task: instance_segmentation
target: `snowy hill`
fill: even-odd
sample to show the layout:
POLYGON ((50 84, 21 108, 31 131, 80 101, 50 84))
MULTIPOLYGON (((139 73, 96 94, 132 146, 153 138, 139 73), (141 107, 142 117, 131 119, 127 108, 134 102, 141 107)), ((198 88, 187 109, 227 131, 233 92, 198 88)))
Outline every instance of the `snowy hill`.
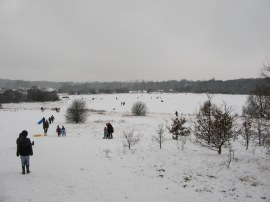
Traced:
MULTIPOLYGON (((74 201, 87 202, 91 201, 100 202, 110 201, 121 202, 127 201, 132 202, 187 202, 192 201, 201 202, 205 201, 212 202, 222 201, 227 202, 235 201, 242 202, 270 201, 270 163, 263 149, 252 146, 247 152, 240 139, 235 141, 235 157, 228 168, 226 164, 228 160, 228 150, 224 149, 221 155, 195 144, 193 137, 188 138, 183 151, 173 138, 166 130, 167 140, 160 149, 156 142, 152 142, 159 123, 170 124, 176 110, 189 120, 193 119, 193 114, 207 97, 201 94, 123 94, 87 96, 70 96, 58 102, 8 104, 4 104, 0 112, 0 132, 1 136, 0 149, 0 158, 1 162, 0 173, 0 201, 9 202, 45 202, 74 201), (31 174, 21 175, 20 159, 16 155, 16 140, 21 130, 28 130, 30 139, 36 143, 33 147, 34 153, 30 160, 31 174), (64 116, 66 109, 75 97, 85 100, 90 111, 87 122, 83 124, 72 124, 66 123, 64 116), (142 135, 141 141, 130 150, 123 146, 123 132, 134 130, 142 135), (135 117, 130 114, 130 109, 133 103, 138 100, 145 102, 149 109, 149 114, 144 117, 135 117), (55 115, 55 122, 50 125, 47 137, 34 137, 33 134, 43 134, 42 126, 36 123, 43 117, 47 118, 51 115, 55 115), (104 126, 107 122, 111 122, 115 131, 113 139, 102 139, 104 126), (67 137, 58 137, 55 131, 57 125, 64 125, 67 131, 67 137), (60 107, 60 113, 51 110, 56 107, 60 107), (125 107, 119 104, 125 100, 125 107), (45 108, 44 112, 40 111, 41 106, 45 108)), ((242 105, 246 102, 246 95, 215 95, 214 102, 221 103, 225 100, 228 104, 233 106, 236 113, 241 114, 242 105)))

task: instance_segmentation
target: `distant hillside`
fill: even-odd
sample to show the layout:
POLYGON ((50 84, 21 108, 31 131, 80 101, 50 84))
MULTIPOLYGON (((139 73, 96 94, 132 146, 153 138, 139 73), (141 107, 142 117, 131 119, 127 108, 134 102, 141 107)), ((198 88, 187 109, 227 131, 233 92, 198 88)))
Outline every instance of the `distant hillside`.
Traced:
POLYGON ((219 93, 226 94, 248 94, 253 93, 257 86, 264 86, 265 89, 270 89, 270 80, 263 78, 251 78, 249 79, 242 79, 228 80, 224 81, 220 80, 194 81, 185 80, 175 81, 177 80, 155 82, 151 81, 116 82, 81 82, 77 83, 69 82, 61 82, 39 81, 32 81, 14 80, 0 79, 0 88, 9 89, 30 88, 36 86, 42 88, 52 88, 56 90, 61 93, 79 94, 98 93, 126 93, 131 91, 144 92, 167 92, 190 93, 211 93, 215 94, 219 93))

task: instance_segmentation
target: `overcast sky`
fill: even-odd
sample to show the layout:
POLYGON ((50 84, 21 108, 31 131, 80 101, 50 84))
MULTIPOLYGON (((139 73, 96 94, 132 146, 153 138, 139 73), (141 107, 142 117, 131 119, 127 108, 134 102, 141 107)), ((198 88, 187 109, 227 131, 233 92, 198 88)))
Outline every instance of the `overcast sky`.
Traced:
POLYGON ((212 78, 226 80, 230 79, 259 77, 259 70, 270 55, 270 0, 0 0, 0 78, 7 79, 61 81, 90 81, 119 81, 152 80, 156 81, 188 79, 193 80, 207 80, 212 78))

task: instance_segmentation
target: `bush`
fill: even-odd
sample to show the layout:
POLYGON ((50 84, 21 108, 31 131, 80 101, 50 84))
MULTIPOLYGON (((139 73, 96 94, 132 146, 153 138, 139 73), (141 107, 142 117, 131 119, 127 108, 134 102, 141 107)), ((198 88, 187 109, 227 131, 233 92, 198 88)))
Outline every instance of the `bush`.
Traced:
POLYGON ((86 121, 87 117, 87 110, 85 101, 76 99, 77 100, 74 100, 69 108, 68 108, 65 116, 67 121, 73 123, 82 123, 86 121))
POLYGON ((137 102, 133 104, 135 105, 132 106, 132 110, 131 108, 133 114, 137 116, 142 116, 146 115, 147 111, 147 107, 146 104, 140 101, 137 102))

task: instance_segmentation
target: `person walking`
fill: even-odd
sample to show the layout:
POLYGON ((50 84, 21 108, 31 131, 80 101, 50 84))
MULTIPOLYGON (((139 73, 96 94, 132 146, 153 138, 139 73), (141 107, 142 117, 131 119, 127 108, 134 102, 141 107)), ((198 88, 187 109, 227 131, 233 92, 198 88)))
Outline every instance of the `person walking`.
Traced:
POLYGON ((22 170, 22 174, 26 174, 25 173, 29 174, 30 172, 30 156, 34 155, 33 154, 33 151, 31 141, 28 137, 27 139, 28 132, 25 130, 23 130, 20 137, 17 140, 17 151, 16 153, 19 158, 20 155, 21 160, 22 170))
POLYGON ((51 119, 52 124, 53 123, 55 118, 54 117, 52 114, 51 119))
POLYGON ((56 131, 56 132, 58 135, 59 138, 61 135, 61 129, 58 124, 56 131))
POLYGON ((47 136, 48 128, 49 128, 49 124, 48 120, 45 120, 44 124, 43 122, 44 136, 47 136))
POLYGON ((66 136, 66 130, 64 126, 62 126, 61 130, 61 134, 62 136, 66 136))

